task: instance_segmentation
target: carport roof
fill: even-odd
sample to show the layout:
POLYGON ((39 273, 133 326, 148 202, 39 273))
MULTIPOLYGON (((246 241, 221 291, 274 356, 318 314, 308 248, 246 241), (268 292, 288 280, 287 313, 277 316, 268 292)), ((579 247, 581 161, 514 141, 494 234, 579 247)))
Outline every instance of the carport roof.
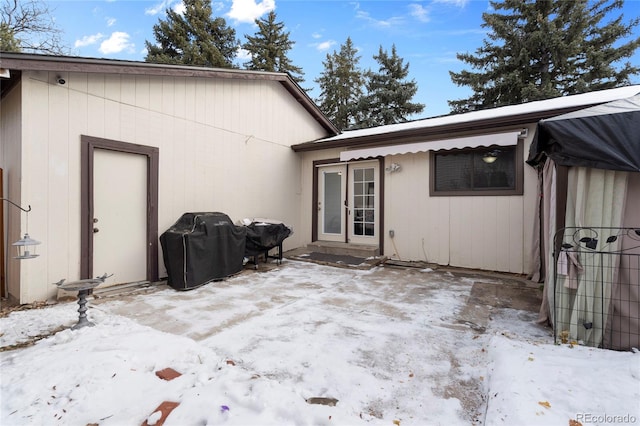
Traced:
POLYGON ((252 80, 266 80, 279 82, 330 135, 336 135, 340 132, 322 112, 301 87, 286 73, 221 68, 211 68, 191 66, 158 64, 144 62, 109 59, 17 53, 0 52, 0 69, 9 70, 12 77, 8 80, 2 80, 2 98, 5 93, 19 77, 21 71, 30 70, 47 71, 142 75, 213 78, 252 80))

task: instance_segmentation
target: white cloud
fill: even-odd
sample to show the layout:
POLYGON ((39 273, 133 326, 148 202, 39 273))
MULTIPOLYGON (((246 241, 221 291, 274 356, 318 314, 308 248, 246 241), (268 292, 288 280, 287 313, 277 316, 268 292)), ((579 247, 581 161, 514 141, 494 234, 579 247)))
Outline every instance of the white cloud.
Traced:
POLYGON ((124 50, 130 51, 134 48, 134 44, 130 42, 130 37, 128 33, 122 32, 113 32, 110 37, 102 42, 100 46, 99 51, 103 54, 107 54, 118 53, 124 50))
POLYGON ((224 1, 220 1, 216 2, 217 1, 212 1, 211 4, 212 10, 214 13, 219 12, 225 9, 226 7, 224 1))
POLYGON ((333 40, 329 40, 327 41, 323 42, 313 45, 315 46, 317 50, 322 51, 328 50, 337 43, 333 40))
POLYGON ((107 26, 109 27, 113 26, 116 22, 116 18, 111 17, 107 17, 106 20, 107 26))
POLYGON ((180 2, 174 5, 173 7, 173 11, 177 13, 179 15, 183 16, 186 10, 186 8, 185 4, 181 1, 180 2))
POLYGON ((456 7, 459 7, 464 8, 470 0, 434 0, 434 3, 442 3, 452 5, 456 7))
MULTIPOLYGON (((166 9, 170 9, 172 4, 176 3, 176 0, 161 0, 161 1, 150 7, 145 9, 145 14, 148 15, 156 15, 162 13, 164 13, 166 9)), ((180 5, 183 2, 179 1, 180 5)), ((174 8, 178 6, 174 5, 174 8)))
POLYGON ((238 22, 252 23, 266 13, 275 10, 275 0, 263 0, 259 2, 255 0, 232 0, 231 10, 227 14, 230 18, 238 22))
POLYGON ((240 48, 237 49, 236 57, 239 61, 244 62, 249 61, 252 57, 251 53, 247 50, 240 48))
POLYGON ((320 33, 316 32, 314 32, 311 36, 312 38, 317 39, 321 38, 323 36, 320 33))
POLYGON ((75 48, 88 46, 96 43, 104 37, 104 35, 100 33, 96 33, 98 34, 84 36, 80 39, 75 41, 74 46, 75 48))
POLYGON ((401 25, 403 24, 404 20, 402 17, 392 17, 388 19, 384 20, 379 20, 371 17, 369 13, 363 10, 358 9, 356 12, 356 18, 363 20, 367 22, 371 25, 375 27, 382 28, 388 28, 401 25))
POLYGON ((423 6, 420 4, 410 4, 409 7, 409 12, 411 16, 418 20, 422 22, 427 22, 430 20, 429 13, 428 9, 423 6))

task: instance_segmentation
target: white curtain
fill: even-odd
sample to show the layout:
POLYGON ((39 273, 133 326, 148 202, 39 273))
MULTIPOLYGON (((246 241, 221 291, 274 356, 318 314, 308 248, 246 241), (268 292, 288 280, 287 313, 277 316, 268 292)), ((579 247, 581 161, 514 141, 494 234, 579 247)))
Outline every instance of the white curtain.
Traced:
POLYGON ((553 240, 556 230, 556 167, 554 162, 548 157, 544 164, 542 175, 542 187, 540 191, 543 198, 542 203, 542 218, 540 226, 542 229, 542 241, 538 242, 545 258, 545 276, 540 278, 544 278, 544 282, 542 303, 538 319, 538 323, 545 323, 550 322, 554 325, 554 300, 553 296, 554 282, 553 240))
MULTIPOLYGON (((611 285, 617 272, 617 257, 612 255, 602 256, 596 252, 606 243, 606 236, 598 235, 598 244, 593 251, 581 249, 579 261, 581 269, 576 286, 569 284, 569 276, 557 275, 558 281, 555 287, 555 307, 551 307, 551 313, 558 316, 554 320, 557 332, 573 340, 578 340, 589 346, 599 346, 602 340, 610 303, 611 285)), ((575 227, 593 228, 610 227, 622 227, 627 189, 628 172, 623 172, 580 167, 572 167, 568 173, 567 202, 565 224, 566 228, 575 227)), ((577 242, 583 237, 596 238, 593 230, 586 229, 574 236, 573 242, 577 242)), ((608 244, 607 251, 615 250, 616 242, 608 244)), ((553 269, 553 260, 549 264, 553 269)))

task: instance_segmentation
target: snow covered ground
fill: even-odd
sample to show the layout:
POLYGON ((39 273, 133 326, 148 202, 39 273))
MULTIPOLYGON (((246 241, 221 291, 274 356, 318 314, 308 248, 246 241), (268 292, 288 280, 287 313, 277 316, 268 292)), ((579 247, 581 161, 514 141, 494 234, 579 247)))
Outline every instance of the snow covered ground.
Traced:
POLYGON ((65 328, 77 322, 77 305, 67 302, 42 309, 16 311, 0 320, 0 347, 11 346, 53 333, 31 346, 0 352, 0 425, 139 425, 143 424, 188 425, 224 424, 235 425, 538 425, 640 424, 640 353, 616 352, 576 346, 554 345, 549 330, 535 324, 536 313, 469 304, 472 286, 478 282, 501 285, 496 279, 459 277, 447 272, 379 267, 366 271, 336 268, 288 260, 269 272, 249 272, 184 293, 169 289, 90 301, 88 316, 97 325, 74 331, 65 328), (156 408, 164 401, 180 403, 165 419, 156 408), (156 372, 170 367, 182 375, 169 381, 158 378, 156 372))

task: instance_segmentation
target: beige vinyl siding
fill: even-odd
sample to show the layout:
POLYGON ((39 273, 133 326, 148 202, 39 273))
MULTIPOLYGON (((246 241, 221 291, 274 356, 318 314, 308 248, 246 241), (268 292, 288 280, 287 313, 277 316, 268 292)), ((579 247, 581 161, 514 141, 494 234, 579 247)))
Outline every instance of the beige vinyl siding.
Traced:
MULTIPOLYGON (((66 86, 55 85, 56 73, 25 71, 22 76, 23 109, 22 164, 30 172, 23 176, 21 195, 24 202, 32 204, 33 210, 29 217, 31 234, 43 241, 41 258, 22 264, 22 278, 14 274, 9 279, 21 280, 21 303, 47 299, 56 293, 51 283, 61 279, 74 280, 80 277, 80 135, 86 135, 159 148, 159 234, 168 228, 185 211, 222 211, 236 221, 248 217, 269 217, 283 220, 296 228, 300 228, 300 158, 289 148, 293 144, 325 137, 326 132, 279 82, 264 80, 244 80, 75 73, 65 73, 66 86)), ((285 241, 285 249, 300 245, 301 236, 297 233, 285 241)), ((165 275, 160 252, 160 277, 165 275)))
MULTIPOLYGON (((0 166, 3 170, 4 197, 9 199, 17 204, 22 205, 24 200, 20 197, 21 192, 22 170, 21 166, 22 150, 21 142, 22 134, 22 122, 21 118, 22 100, 21 84, 19 82, 6 96, 2 101, 2 106, 0 110, 0 166)), ((0 243, 8 242, 8 246, 5 246, 5 255, 6 259, 5 270, 6 287, 8 292, 18 296, 20 292, 20 274, 19 261, 12 258, 16 255, 15 248, 10 245, 21 238, 25 232, 24 213, 3 201, 0 207, 4 209, 4 234, 5 240, 0 243)))
MULTIPOLYGON (((500 196, 429 196, 429 152, 419 152, 410 154, 385 156, 385 168, 395 162, 402 168, 395 172, 384 171, 384 256, 407 261, 426 261, 442 265, 515 273, 530 273, 530 249, 532 242, 533 219, 536 213, 537 180, 535 171, 530 166, 524 165, 524 195, 500 196), (393 240, 389 235, 390 230, 395 231, 393 240)), ((339 157, 341 149, 304 152, 303 187, 304 198, 302 208, 314 215, 311 206, 312 182, 312 161, 339 157)), ((523 154, 526 158, 535 127, 532 123, 529 127, 529 136, 524 142, 523 154)), ((311 216, 308 224, 303 224, 303 232, 309 242, 311 235, 311 216)), ((495 129, 496 132, 514 129, 495 129)))
MULTIPOLYGON (((536 195, 536 175, 534 170, 526 165, 524 171, 524 194, 516 196, 475 196, 429 197, 429 153, 417 153, 385 157, 385 164, 398 163, 403 169, 394 173, 385 172, 385 255, 411 261, 426 261, 444 265, 516 273, 530 273, 530 251, 536 195), (393 242, 389 236, 388 230, 394 230, 393 242)), ((531 137, 525 141, 525 156, 528 151, 531 137)))
MULTIPOLYGON (((64 198, 60 198, 52 211, 47 210, 50 205, 50 180, 55 181, 48 166, 49 158, 49 149, 48 145, 51 117, 49 113, 49 105, 51 101, 48 95, 48 88, 38 85, 34 85, 32 81, 26 80, 23 73, 23 104, 22 115, 23 119, 22 148, 22 176, 21 195, 23 203, 32 205, 32 211, 29 216, 29 232, 33 238, 43 242, 49 239, 49 215, 59 218, 59 210, 69 210, 66 204, 68 200, 64 198), (40 102, 34 102, 35 97, 39 97, 40 102), (29 120, 35 118, 34 123, 29 120)), ((37 297, 38 292, 46 289, 53 281, 47 280, 47 267, 50 263, 46 255, 47 249, 42 245, 38 247, 39 257, 28 262, 22 261, 20 265, 21 273, 20 277, 21 303, 28 303, 43 299, 37 297)), ((62 259, 66 257, 64 241, 49 249, 62 259)), ((66 233, 67 221, 60 224, 61 229, 57 232, 66 233)), ((61 265, 57 265, 55 273, 59 271, 61 265)), ((12 275, 8 277, 9 281, 13 279, 12 275)))

